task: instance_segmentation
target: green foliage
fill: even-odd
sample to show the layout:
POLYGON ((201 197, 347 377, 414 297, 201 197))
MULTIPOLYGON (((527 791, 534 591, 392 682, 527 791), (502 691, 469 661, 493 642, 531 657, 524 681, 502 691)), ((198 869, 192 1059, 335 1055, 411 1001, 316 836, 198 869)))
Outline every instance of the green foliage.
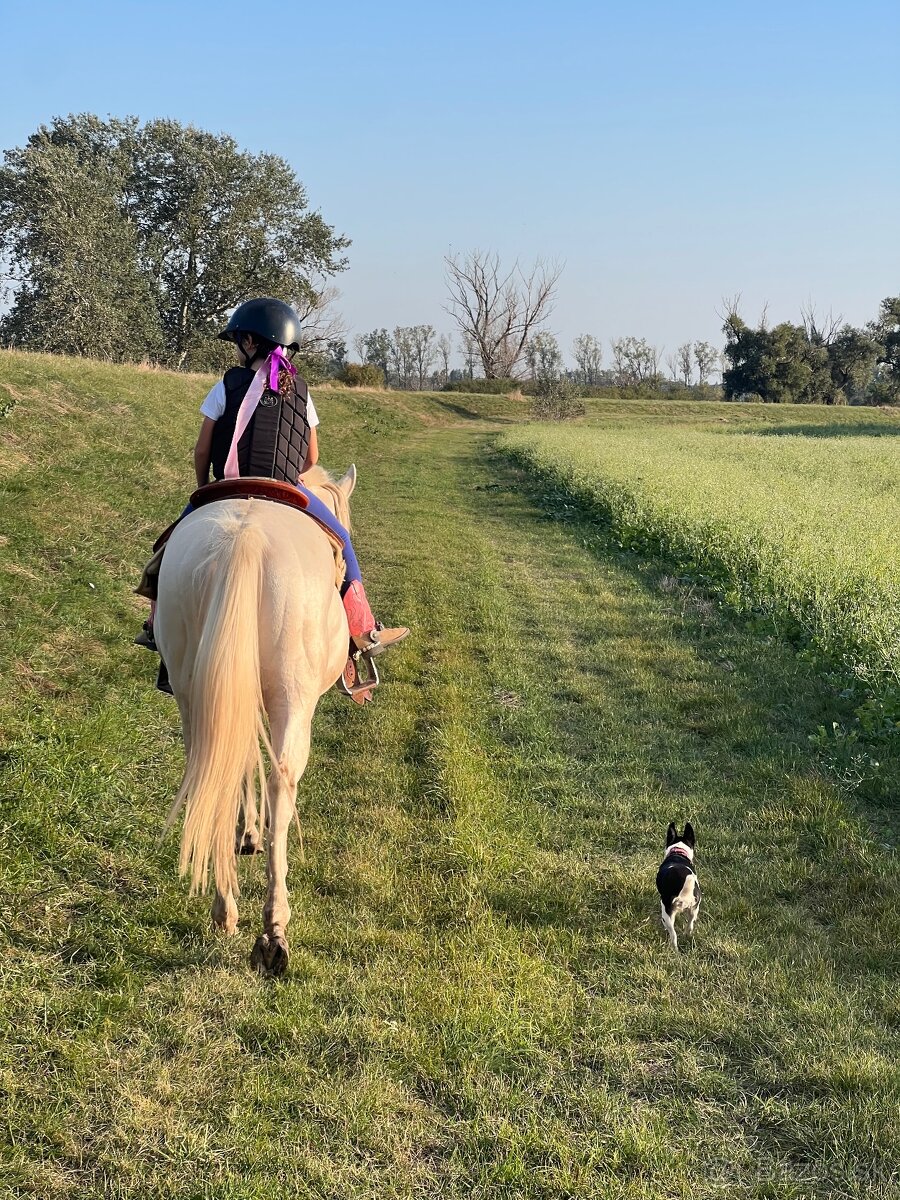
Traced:
POLYGON ((854 411, 843 424, 788 424, 760 430, 744 423, 714 432, 678 428, 665 421, 645 428, 546 430, 509 433, 503 444, 555 480, 609 524, 624 548, 660 553, 744 612, 767 614, 786 633, 815 648, 822 662, 836 664, 859 692, 858 703, 870 697, 886 716, 894 737, 900 735, 900 562, 896 532, 900 524, 900 481, 897 470, 896 445, 900 430, 895 420, 854 411))
POLYGON ((503 395, 522 390, 522 382, 508 378, 498 378, 484 379, 474 378, 470 379, 449 380, 441 389, 442 391, 472 394, 482 394, 503 395))
POLYGON ((343 269, 346 241, 309 208, 305 190, 283 158, 245 152, 228 135, 215 135, 172 121, 107 120, 84 114, 55 120, 32 135, 24 148, 8 151, 0 175, 0 247, 10 260, 19 281, 12 309, 0 325, 1 337, 31 348, 116 358, 151 357, 177 366, 219 368, 222 352, 213 339, 233 307, 254 294, 275 294, 297 305, 302 315, 316 306, 321 288, 317 281, 343 269))
POLYGON ((346 362, 339 376, 340 381, 351 387, 373 388, 385 386, 385 379, 384 374, 380 367, 373 363, 358 364, 346 362))
POLYGON ((758 329, 751 329, 733 310, 727 315, 724 330, 726 337, 725 358, 728 364, 723 373, 723 389, 727 399, 757 398, 767 403, 809 403, 829 405, 864 402, 878 354, 878 344, 873 333, 857 330, 848 325, 828 330, 818 328, 813 314, 807 317, 802 327, 785 321, 769 330, 762 321, 758 329))
POLYGON ((873 403, 895 405, 900 404, 900 296, 887 298, 882 302, 878 320, 867 327, 877 346, 877 365, 870 389, 870 398, 873 403))

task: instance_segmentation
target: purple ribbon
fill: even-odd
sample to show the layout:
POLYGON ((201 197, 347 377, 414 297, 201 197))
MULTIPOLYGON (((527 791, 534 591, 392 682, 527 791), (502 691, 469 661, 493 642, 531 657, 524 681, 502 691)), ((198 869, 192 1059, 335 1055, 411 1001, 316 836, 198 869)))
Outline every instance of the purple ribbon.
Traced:
POLYGON ((279 388, 279 368, 283 366, 291 377, 297 375, 297 370, 285 355, 281 346, 275 348, 256 372, 238 411, 234 434, 224 469, 224 478, 231 479, 239 477, 238 444, 252 417, 268 382, 268 388, 277 393, 279 388))
POLYGON ((284 350, 281 346, 276 346, 269 356, 269 389, 276 392, 279 390, 279 368, 283 367, 292 378, 297 375, 297 369, 285 355, 284 350))

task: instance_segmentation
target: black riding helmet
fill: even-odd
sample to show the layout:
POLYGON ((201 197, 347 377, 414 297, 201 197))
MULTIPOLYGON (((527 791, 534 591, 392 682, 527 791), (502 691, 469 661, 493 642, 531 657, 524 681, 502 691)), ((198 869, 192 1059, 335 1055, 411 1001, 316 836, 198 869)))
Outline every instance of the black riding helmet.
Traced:
POLYGON ((239 334, 248 333, 289 350, 298 350, 301 325, 300 318, 292 307, 283 301, 268 296, 247 301, 237 307, 231 316, 226 327, 217 337, 224 340, 237 341, 239 334))

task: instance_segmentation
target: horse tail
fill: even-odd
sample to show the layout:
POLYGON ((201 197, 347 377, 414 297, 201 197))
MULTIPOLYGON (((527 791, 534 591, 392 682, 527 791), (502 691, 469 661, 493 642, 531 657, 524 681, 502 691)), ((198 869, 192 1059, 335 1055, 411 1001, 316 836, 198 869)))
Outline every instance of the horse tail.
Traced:
MULTIPOLYGON (((236 829, 244 796, 252 796, 259 780, 261 829, 266 815, 266 775, 261 742, 275 761, 265 726, 260 670, 259 609, 264 553, 268 542, 262 530, 236 517, 223 519, 206 561, 206 586, 210 589, 190 687, 185 773, 169 818, 170 825, 183 806, 185 813, 179 864, 180 874, 191 873, 192 892, 206 890, 210 859, 218 892, 238 894, 235 849, 236 829)), ((203 578, 203 568, 194 574, 198 582, 203 578)))

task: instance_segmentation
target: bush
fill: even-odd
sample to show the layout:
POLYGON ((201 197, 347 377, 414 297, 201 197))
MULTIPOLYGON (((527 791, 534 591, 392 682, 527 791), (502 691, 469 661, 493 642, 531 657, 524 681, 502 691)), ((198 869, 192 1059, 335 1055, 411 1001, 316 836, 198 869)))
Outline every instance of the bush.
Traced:
POLYGON ((500 394, 505 395, 521 389, 522 385, 521 381, 509 378, 496 378, 492 379, 467 379, 451 381, 443 385, 441 391, 473 394, 500 394))
POLYGON ((541 420, 562 420, 584 415, 585 407, 578 386, 565 378, 546 378, 535 384, 531 402, 531 412, 534 417, 541 420))
POLYGON ((337 378, 349 387, 374 388, 383 387, 385 382, 383 370, 375 364, 369 363, 364 364, 346 363, 337 378))

